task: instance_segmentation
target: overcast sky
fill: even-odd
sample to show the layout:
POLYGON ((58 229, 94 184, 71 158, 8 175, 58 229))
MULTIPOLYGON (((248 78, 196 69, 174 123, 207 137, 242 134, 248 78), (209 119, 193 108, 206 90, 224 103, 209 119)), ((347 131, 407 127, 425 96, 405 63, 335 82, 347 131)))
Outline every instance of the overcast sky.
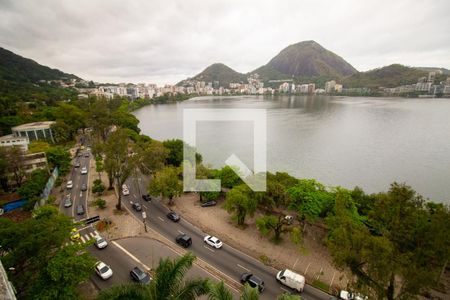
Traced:
POLYGON ((450 68, 450 0, 421 1, 415 0, 364 1, 358 0, 336 1, 301 0, 287 1, 197 0, 163 1, 145 0, 141 1, 83 0, 71 1, 23 0, 0 0, 0 46, 45 65, 75 74, 85 79, 103 82, 117 82, 174 83, 198 73, 213 62, 221 62, 240 72, 248 72, 266 63, 286 46, 305 40, 313 40, 342 57, 359 70, 363 71, 395 63, 399 63, 411 66, 430 66, 450 68))

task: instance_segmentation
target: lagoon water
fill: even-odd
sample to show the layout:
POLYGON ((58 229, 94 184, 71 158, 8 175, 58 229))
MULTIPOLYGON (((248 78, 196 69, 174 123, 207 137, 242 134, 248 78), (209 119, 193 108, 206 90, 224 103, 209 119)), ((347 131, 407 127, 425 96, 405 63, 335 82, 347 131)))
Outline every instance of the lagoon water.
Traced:
MULTIPOLYGON (((300 178, 314 178, 326 185, 350 188, 360 186, 367 192, 377 192, 387 190, 393 181, 405 182, 425 197, 440 202, 450 203, 450 99, 413 99, 316 96, 237 96, 233 97, 197 97, 181 103, 147 106, 133 112, 140 121, 140 127, 143 133, 160 140, 183 137, 183 108, 232 108, 267 109, 267 166, 269 171, 284 171, 300 178)), ((203 161, 215 167, 221 167, 229 156, 234 153, 248 166, 252 169, 253 137, 252 122, 202 122, 197 124, 197 147, 203 156, 203 161)))

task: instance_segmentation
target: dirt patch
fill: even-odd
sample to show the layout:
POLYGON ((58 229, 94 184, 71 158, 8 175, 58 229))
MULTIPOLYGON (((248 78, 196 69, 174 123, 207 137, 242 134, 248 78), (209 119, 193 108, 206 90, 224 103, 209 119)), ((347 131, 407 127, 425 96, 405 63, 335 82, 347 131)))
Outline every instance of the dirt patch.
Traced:
POLYGON ((230 215, 222 208, 224 199, 219 200, 217 206, 204 208, 200 206, 199 198, 197 194, 193 193, 189 193, 175 200, 174 210, 178 211, 187 220, 201 229, 206 233, 218 236, 226 243, 239 249, 249 255, 257 259, 278 269, 288 268, 305 275, 309 283, 315 282, 316 285, 329 286, 336 288, 345 287, 348 281, 345 275, 332 266, 330 257, 326 249, 323 244, 324 232, 320 227, 310 225, 306 227, 306 233, 303 238, 303 248, 296 245, 291 242, 288 234, 283 234, 283 239, 280 243, 276 245, 270 242, 268 238, 260 234, 255 225, 255 219, 260 216, 259 214, 247 219, 245 229, 236 226, 230 215))

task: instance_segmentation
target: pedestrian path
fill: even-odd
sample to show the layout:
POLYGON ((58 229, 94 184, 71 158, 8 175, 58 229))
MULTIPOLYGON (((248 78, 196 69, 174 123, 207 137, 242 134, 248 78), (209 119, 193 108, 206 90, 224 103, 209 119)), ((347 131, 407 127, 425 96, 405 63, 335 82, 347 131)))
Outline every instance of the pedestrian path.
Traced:
POLYGON ((99 236, 99 234, 96 229, 93 231, 88 232, 84 234, 81 234, 80 232, 80 239, 77 241, 72 241, 68 242, 65 244, 66 246, 75 244, 76 243, 83 244, 87 242, 91 239, 96 238, 94 237, 99 236))

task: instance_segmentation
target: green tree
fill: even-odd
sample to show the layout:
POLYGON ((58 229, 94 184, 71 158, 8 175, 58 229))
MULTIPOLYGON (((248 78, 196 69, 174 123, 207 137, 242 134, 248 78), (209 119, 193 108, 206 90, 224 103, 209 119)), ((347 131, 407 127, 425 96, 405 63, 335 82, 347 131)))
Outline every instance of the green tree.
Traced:
POLYGON ((256 225, 258 229, 262 234, 267 236, 268 235, 272 232, 274 236, 273 237, 274 242, 278 242, 281 241, 281 235, 286 229, 288 225, 284 217, 280 215, 278 217, 271 215, 266 215, 256 219, 256 225))
POLYGON ((93 183, 92 192, 97 194, 98 195, 102 195, 105 189, 105 187, 100 179, 95 179, 93 183))
POLYGON ((101 182, 101 172, 103 172, 105 170, 103 160, 101 155, 97 155, 95 158, 96 166, 96 171, 98 174, 99 179, 101 182))
POLYGON ((244 225, 246 216, 249 215, 253 215, 256 210, 258 203, 256 197, 252 197, 250 189, 244 184, 236 186, 229 191, 226 196, 226 200, 224 204, 224 208, 230 213, 234 213, 234 216, 237 220, 238 225, 244 225))
POLYGON ((319 217, 325 217, 330 210, 332 209, 334 197, 331 193, 327 191, 323 185, 312 179, 308 179, 306 180, 299 180, 298 183, 287 190, 291 200, 289 208, 297 211, 302 218, 305 217, 315 220, 319 217))
POLYGON ((14 182, 17 186, 21 186, 26 176, 25 167, 23 163, 23 159, 24 151, 18 146, 7 147, 5 154, 6 154, 7 168, 7 173, 11 175, 14 182))
POLYGON ((62 120, 58 120, 53 124, 51 126, 52 134, 53 138, 56 143, 65 143, 71 140, 72 140, 73 134, 69 125, 67 124, 62 120))
POLYGON ((98 208, 103 209, 106 207, 106 201, 103 199, 100 198, 96 199, 94 203, 98 208))
POLYGON ((114 180, 115 187, 118 192, 118 198, 117 209, 121 210, 121 202, 122 198, 121 187, 125 182, 131 174, 134 169, 134 163, 135 161, 131 155, 129 155, 128 141, 128 137, 125 131, 121 129, 119 129, 114 132, 110 134, 105 144, 105 170, 108 172, 109 178, 113 178, 114 180))
POLYGON ((350 270, 355 276, 356 280, 355 285, 364 293, 377 299, 414 299, 418 295, 436 285, 440 272, 450 256, 450 229, 448 225, 450 220, 450 213, 448 207, 440 206, 436 209, 431 209, 424 202, 410 187, 394 183, 388 193, 383 193, 376 195, 373 207, 369 212, 367 220, 358 216, 357 209, 349 193, 339 192, 336 197, 333 215, 327 218, 327 223, 330 229, 327 241, 328 247, 335 263, 340 268, 350 270))
POLYGON ((165 167, 156 173, 151 181, 149 185, 148 190, 151 195, 159 195, 169 200, 169 205, 173 205, 173 198, 178 196, 182 193, 183 189, 181 182, 179 179, 179 172, 177 168, 171 167, 165 167))
POLYGON ((221 181, 221 186, 224 187, 228 188, 232 188, 235 186, 242 184, 242 181, 237 173, 239 172, 239 169, 236 167, 225 166, 216 174, 216 178, 219 178, 221 181))
POLYGON ((46 154, 49 165, 52 170, 54 167, 58 167, 59 171, 60 174, 63 175, 67 174, 71 169, 71 158, 70 153, 61 146, 52 146, 47 150, 46 154))
POLYGON ((33 208, 34 204, 40 195, 43 191, 45 187, 49 177, 47 170, 40 169, 36 169, 30 173, 27 179, 17 191, 19 195, 26 199, 27 199, 28 203, 26 208, 30 210, 33 208))
POLYGON ((150 174, 163 168, 169 153, 169 150, 159 141, 152 140, 148 142, 137 147, 135 147, 135 151, 139 154, 140 160, 138 163, 138 167, 140 171, 144 174, 150 174))
POLYGON ((8 276, 13 283, 19 293, 18 297, 24 299, 72 299, 76 289, 77 284, 89 278, 92 273, 94 261, 88 253, 81 250, 87 244, 79 245, 63 246, 69 240, 70 232, 74 225, 70 218, 59 213, 56 207, 50 206, 44 206, 34 211, 32 218, 16 223, 4 218, 0 218, 0 243, 3 252, 2 261, 6 270, 10 270, 8 276))
MULTIPOLYGON (((169 153, 166 160, 166 163, 173 166, 178 167, 182 164, 184 155, 184 150, 183 145, 184 147, 184 143, 182 140, 176 139, 172 139, 174 140, 167 140, 163 142, 164 147, 168 149, 169 153)), ((198 153, 195 154, 196 158, 196 163, 198 164, 202 162, 202 156, 198 153)), ((188 145, 187 144, 188 150, 194 151, 196 150, 188 145)))

